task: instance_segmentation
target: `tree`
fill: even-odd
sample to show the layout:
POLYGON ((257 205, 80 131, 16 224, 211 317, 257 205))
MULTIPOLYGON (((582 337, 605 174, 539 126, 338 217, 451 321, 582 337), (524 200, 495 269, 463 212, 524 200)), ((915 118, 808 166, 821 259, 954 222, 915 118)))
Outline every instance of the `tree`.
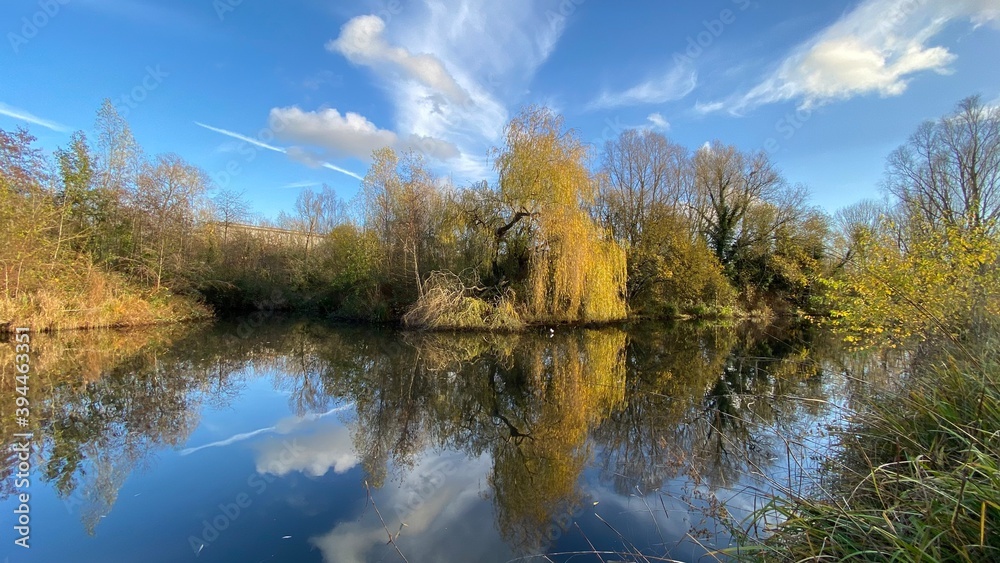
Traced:
POLYGON ((44 189, 48 181, 47 168, 44 155, 39 148, 32 146, 37 139, 25 129, 19 127, 13 134, 0 130, 0 188, 12 193, 22 195, 38 194, 44 189))
POLYGON ((60 196, 61 204, 57 241, 54 259, 58 260, 58 255, 65 233, 72 237, 89 235, 100 215, 99 210, 102 203, 95 190, 94 178, 95 174, 93 158, 84 133, 79 131, 72 135, 70 145, 67 149, 55 151, 62 183, 62 188, 60 196), (70 232, 64 233, 68 222, 70 232))
POLYGON ((4 242, 0 249, 0 264, 3 268, 3 279, 6 297, 17 297, 24 287, 30 287, 41 275, 38 258, 44 256, 46 260, 52 256, 47 234, 51 231, 55 213, 50 195, 45 191, 49 179, 45 159, 40 149, 34 146, 35 138, 26 130, 20 128, 12 134, 0 129, 0 224, 3 230, 4 242))
POLYGON ((110 99, 105 99, 99 111, 95 126, 97 134, 98 162, 98 173, 100 185, 120 199, 135 188, 142 165, 142 150, 136 141, 126 120, 120 115, 110 99))
MULTIPOLYGON (((209 184, 208 176, 204 171, 186 162, 176 154, 160 155, 153 161, 145 164, 139 178, 137 191, 135 195, 135 205, 142 214, 142 223, 139 236, 144 252, 147 256, 147 268, 155 281, 155 288, 160 289, 165 271, 169 274, 178 274, 192 264, 186 264, 185 255, 189 248, 200 210, 201 199, 209 184)), ((174 278, 177 282, 183 278, 174 278)))
POLYGON ((412 151, 399 155, 392 149, 387 147, 373 151, 373 163, 363 181, 360 200, 365 229, 374 232, 383 249, 384 271, 387 278, 401 289, 400 299, 411 299, 420 294, 422 285, 421 273, 436 232, 436 221, 440 216, 442 198, 436 187, 436 180, 428 169, 422 156, 412 151))
POLYGON ((655 220, 655 214, 675 211, 690 189, 691 179, 691 165, 687 149, 671 142, 662 135, 653 131, 629 129, 623 132, 617 139, 606 142, 603 153, 601 171, 602 175, 598 200, 598 213, 615 238, 630 248, 642 247, 645 233, 644 226, 655 220))
POLYGON ((682 205, 692 196, 693 168, 689 151, 655 132, 626 129, 617 139, 605 143, 601 171, 601 181, 597 209, 603 223, 626 250, 628 265, 627 299, 630 306, 644 314, 656 316, 673 311, 677 306, 687 307, 708 303, 721 306, 727 305, 732 296, 717 259, 712 256, 682 205))
POLYGON ((496 238, 502 241, 515 226, 526 224, 530 242, 528 279, 524 281, 525 299, 530 317, 540 320, 573 321, 604 321, 623 318, 626 312, 624 296, 627 275, 624 250, 596 225, 585 209, 595 201, 596 183, 587 166, 587 148, 572 131, 564 131, 562 118, 543 108, 528 107, 505 127, 505 146, 493 150, 495 168, 499 176, 499 197, 509 220, 496 231, 496 238))
POLYGON ((956 227, 966 229, 984 228, 990 233, 996 233, 1000 216, 1000 109, 984 105, 977 95, 961 101, 952 115, 921 125, 905 144, 892 153, 887 164, 886 189, 905 206, 908 212, 932 228, 956 227))
POLYGON ((943 335, 953 339, 981 331, 983 319, 1000 314, 1000 269, 1000 244, 997 237, 997 220, 1000 214, 1000 115, 995 108, 984 107, 977 96, 960 101, 956 112, 937 121, 922 124, 908 142, 890 155, 887 167, 886 187, 895 200, 882 207, 866 202, 840 215, 851 254, 845 258, 841 275, 827 281, 832 309, 832 324, 846 332, 849 341, 862 345, 885 343, 900 344, 911 338, 925 339, 943 335))
POLYGON ((109 100, 105 99, 97 115, 95 126, 96 140, 94 164, 96 179, 97 200, 100 204, 92 245, 95 256, 99 262, 112 262, 117 266, 139 260, 138 235, 141 218, 136 212, 135 201, 140 173, 143 167, 143 154, 141 148, 133 136, 129 125, 109 100))
POLYGON ((697 151, 694 158, 694 193, 692 208, 709 246, 732 279, 737 280, 741 261, 745 261, 754 245, 769 245, 775 232, 782 226, 794 221, 801 215, 805 195, 802 189, 789 187, 765 152, 745 153, 732 146, 716 143, 697 151))
POLYGON ((226 189, 221 189, 212 200, 213 202, 216 219, 222 222, 223 226, 223 244, 228 243, 228 232, 230 224, 243 222, 249 219, 251 210, 249 202, 245 198, 245 192, 226 189))

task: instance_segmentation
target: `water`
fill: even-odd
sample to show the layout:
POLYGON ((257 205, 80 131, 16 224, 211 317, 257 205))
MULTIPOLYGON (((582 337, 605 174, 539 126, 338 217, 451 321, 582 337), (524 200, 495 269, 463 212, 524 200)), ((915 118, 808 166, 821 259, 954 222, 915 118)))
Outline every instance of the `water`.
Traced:
MULTIPOLYGON (((334 327, 257 315, 218 325, 33 335, 31 398, 30 549, 14 546, 16 452, 6 456, 0 518, 4 533, 0 556, 15 562, 337 561, 643 561, 646 556, 688 561, 725 559, 707 552, 732 545, 726 522, 739 522, 779 485, 805 490, 827 443, 821 428, 849 395, 840 376, 804 334, 689 326, 591 330, 543 329, 523 335, 417 335, 388 330, 334 327)), ((15 442, 13 344, 3 346, 3 398, 0 427, 8 444, 15 442)))

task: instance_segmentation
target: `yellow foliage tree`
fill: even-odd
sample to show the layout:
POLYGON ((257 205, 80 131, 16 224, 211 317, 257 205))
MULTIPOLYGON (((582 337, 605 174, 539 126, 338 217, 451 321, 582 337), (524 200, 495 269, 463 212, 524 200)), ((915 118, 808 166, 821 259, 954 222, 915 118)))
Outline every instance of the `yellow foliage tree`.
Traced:
POLYGON ((957 226, 923 232, 913 237, 903 250, 893 239, 891 231, 879 233, 867 231, 861 234, 856 254, 842 279, 826 281, 832 303, 831 324, 845 332, 845 340, 859 346, 888 343, 895 345, 912 338, 927 338, 937 334, 955 338, 974 328, 978 319, 1000 314, 1000 242, 985 229, 966 230, 957 226))
POLYGON ((533 321, 604 322, 626 317, 625 292, 627 270, 625 251, 595 223, 586 210, 596 196, 596 182, 587 166, 587 148, 572 131, 564 130, 562 118, 543 108, 529 107, 505 127, 505 147, 494 150, 495 166, 500 178, 499 196, 514 217, 509 224, 497 231, 498 239, 520 220, 529 220, 532 226, 529 275, 524 288, 528 315, 533 321))

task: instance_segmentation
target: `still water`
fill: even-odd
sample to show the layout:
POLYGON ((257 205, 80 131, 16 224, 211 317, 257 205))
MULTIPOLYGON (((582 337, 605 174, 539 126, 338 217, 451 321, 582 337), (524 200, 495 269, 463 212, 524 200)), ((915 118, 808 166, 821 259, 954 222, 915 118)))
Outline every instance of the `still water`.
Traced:
MULTIPOLYGON (((727 522, 738 524, 777 487, 806 488, 825 446, 823 427, 849 394, 836 363, 822 358, 806 332, 681 325, 592 330, 544 329, 521 335, 427 335, 252 316, 231 322, 137 330, 33 334, 31 380, 30 549, 15 546, 17 453, 5 452, 0 508, 1 556, 11 562, 161 562, 576 561, 717 560, 710 552, 732 545, 727 522)), ((8 445, 23 429, 14 424, 14 345, 3 342, 1 425, 8 445)))

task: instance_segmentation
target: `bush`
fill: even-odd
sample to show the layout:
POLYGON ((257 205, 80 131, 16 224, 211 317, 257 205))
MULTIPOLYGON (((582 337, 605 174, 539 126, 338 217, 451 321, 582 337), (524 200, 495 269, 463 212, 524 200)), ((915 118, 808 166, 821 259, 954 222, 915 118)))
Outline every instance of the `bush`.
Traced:
POLYGON ((474 295, 476 288, 467 287, 458 275, 451 272, 433 272, 423 286, 421 296, 403 317, 403 323, 406 327, 429 330, 517 330, 524 327, 524 323, 514 307, 512 291, 505 292, 493 301, 488 301, 474 295))

